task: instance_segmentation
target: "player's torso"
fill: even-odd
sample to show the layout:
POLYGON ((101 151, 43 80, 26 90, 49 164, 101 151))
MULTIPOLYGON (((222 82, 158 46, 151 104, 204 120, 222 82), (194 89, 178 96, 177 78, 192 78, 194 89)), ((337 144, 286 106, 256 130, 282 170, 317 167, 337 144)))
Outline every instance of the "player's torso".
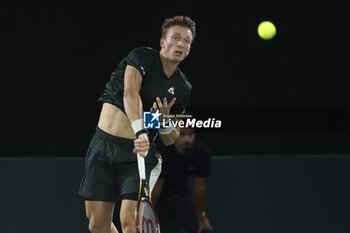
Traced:
POLYGON ((189 91, 188 87, 186 83, 181 76, 178 69, 169 77, 166 76, 161 68, 159 68, 159 64, 155 63, 154 68, 149 71, 149 73, 144 76, 141 87, 140 94, 142 101, 144 110, 147 112, 156 100, 156 96, 162 99, 166 97, 169 103, 173 98, 177 98, 176 99, 175 105, 179 105, 184 104, 186 96, 189 95, 189 91))
MULTIPOLYGON (((159 51, 147 48, 140 58, 143 62, 139 70, 142 76, 142 82, 140 92, 143 108, 144 111, 149 111, 158 96, 162 100, 165 96, 169 102, 172 98, 176 97, 176 101, 172 109, 172 113, 176 114, 183 109, 185 109, 190 93, 190 85, 184 78, 179 68, 168 78, 165 74, 159 56, 159 51)), ((104 92, 99 101, 105 102, 100 116, 99 125, 104 130, 113 135, 129 138, 133 138, 134 134, 130 126, 129 121, 126 116, 123 102, 124 82, 125 69, 128 62, 126 58, 124 58, 113 72, 104 92)))
POLYGON ((144 111, 149 111, 158 96, 162 100, 165 96, 169 101, 176 96, 176 101, 171 111, 175 115, 185 109, 189 99, 191 86, 184 75, 182 73, 179 68, 169 77, 165 75, 160 58, 159 51, 149 48, 136 48, 134 51, 138 51, 136 55, 131 52, 127 57, 123 59, 113 73, 108 83, 107 84, 103 94, 98 101, 107 102, 113 104, 125 112, 123 100, 125 67, 135 59, 138 61, 131 65, 135 66, 139 71, 142 77, 142 81, 140 93, 144 111))

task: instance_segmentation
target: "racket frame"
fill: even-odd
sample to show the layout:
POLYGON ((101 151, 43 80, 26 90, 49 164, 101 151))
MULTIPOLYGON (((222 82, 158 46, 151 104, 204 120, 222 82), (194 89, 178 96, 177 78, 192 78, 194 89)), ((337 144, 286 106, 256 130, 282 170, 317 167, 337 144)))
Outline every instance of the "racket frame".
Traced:
POLYGON ((158 231, 157 233, 160 233, 160 229, 159 220, 155 209, 152 202, 147 184, 145 170, 145 164, 144 157, 143 157, 138 154, 137 155, 137 159, 139 171, 140 179, 140 185, 138 197, 136 211, 135 209, 136 227, 137 233, 141 233, 139 227, 140 229, 139 215, 139 211, 141 203, 145 201, 149 203, 154 213, 158 231))

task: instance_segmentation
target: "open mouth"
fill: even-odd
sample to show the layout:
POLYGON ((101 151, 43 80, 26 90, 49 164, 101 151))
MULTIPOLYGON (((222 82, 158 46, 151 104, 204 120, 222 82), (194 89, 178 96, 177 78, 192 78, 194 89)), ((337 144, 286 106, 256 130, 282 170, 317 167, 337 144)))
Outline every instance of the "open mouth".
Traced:
POLYGON ((176 50, 175 53, 177 55, 182 55, 183 52, 180 50, 176 50))

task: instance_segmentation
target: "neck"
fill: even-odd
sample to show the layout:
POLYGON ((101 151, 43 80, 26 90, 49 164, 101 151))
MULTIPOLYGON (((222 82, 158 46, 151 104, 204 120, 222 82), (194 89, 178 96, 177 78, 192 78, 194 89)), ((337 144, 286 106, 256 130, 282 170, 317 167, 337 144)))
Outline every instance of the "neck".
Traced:
POLYGON ((174 73, 177 67, 180 62, 174 62, 168 59, 163 55, 162 50, 161 50, 159 54, 162 65, 163 66, 163 70, 165 74, 168 78, 174 73))

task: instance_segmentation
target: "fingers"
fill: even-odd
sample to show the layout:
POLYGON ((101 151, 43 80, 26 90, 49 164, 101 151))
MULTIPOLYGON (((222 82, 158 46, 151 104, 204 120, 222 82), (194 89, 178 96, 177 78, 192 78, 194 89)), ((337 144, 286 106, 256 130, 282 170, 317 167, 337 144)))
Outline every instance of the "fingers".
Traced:
POLYGON ((176 100, 175 96, 170 102, 168 105, 169 111, 171 109, 174 104, 176 100))
POLYGON ((214 230, 209 221, 208 219, 208 221, 209 229, 213 231, 214 230))
POLYGON ((160 111, 163 112, 163 105, 159 97, 156 97, 156 101, 158 105, 160 111))
POLYGON ((134 146, 133 152, 138 154, 143 157, 146 157, 148 153, 149 149, 149 145, 147 146, 138 145, 134 145, 135 147, 134 146))
POLYGON ((171 100, 168 104, 168 101, 166 97, 163 98, 163 103, 159 97, 156 97, 156 100, 153 104, 150 109, 150 111, 159 111, 162 113, 161 118, 162 122, 165 118, 166 121, 168 118, 166 115, 170 114, 170 110, 174 104, 176 100, 176 98, 175 97, 171 99, 171 100))
POLYGON ((134 141, 134 147, 133 152, 138 154, 143 157, 146 157, 148 153, 150 144, 147 137, 147 134, 143 135, 142 133, 137 140, 136 138, 134 141))
POLYGON ((163 105, 164 109, 168 109, 168 106, 167 99, 165 96, 163 100, 163 105))
POLYGON ((203 225, 204 229, 208 229, 212 231, 213 231, 213 229, 208 219, 209 218, 205 218, 204 220, 204 224, 203 225))
POLYGON ((162 112, 164 114, 169 114, 170 112, 170 110, 174 104, 176 100, 175 96, 170 102, 170 103, 167 102, 167 98, 165 96, 163 99, 163 104, 160 98, 158 97, 156 97, 156 102, 153 103, 153 107, 156 111, 157 104, 161 113, 162 112))
POLYGON ((150 111, 157 111, 158 109, 157 102, 153 102, 153 104, 150 109, 150 111))
POLYGON ((142 151, 136 152, 138 151, 134 150, 134 153, 140 155, 140 156, 145 158, 146 156, 147 158, 148 151, 142 151))
POLYGON ((149 142, 147 140, 141 139, 136 139, 135 141, 134 139, 134 144, 135 148, 140 149, 142 150, 150 148, 149 147, 149 142))

